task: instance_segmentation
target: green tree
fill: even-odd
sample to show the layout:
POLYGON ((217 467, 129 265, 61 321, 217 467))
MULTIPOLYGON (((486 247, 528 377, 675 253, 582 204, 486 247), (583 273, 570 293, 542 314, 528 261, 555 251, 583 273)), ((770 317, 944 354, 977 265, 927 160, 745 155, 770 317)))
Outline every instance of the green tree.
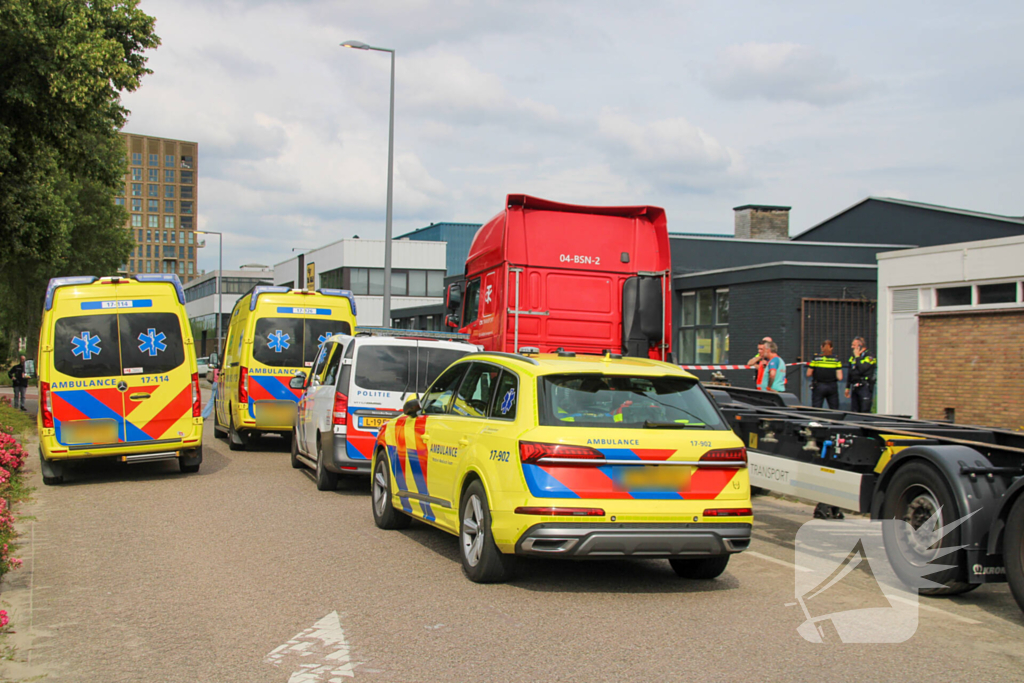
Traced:
POLYGON ((32 348, 38 327, 46 284, 50 277, 78 274, 113 275, 126 260, 134 242, 125 227, 127 213, 112 200, 123 183, 126 150, 118 135, 130 112, 121 104, 120 93, 137 90, 147 70, 145 51, 161 43, 154 31, 155 19, 138 8, 138 0, 0 0, 0 338, 29 337, 32 348))

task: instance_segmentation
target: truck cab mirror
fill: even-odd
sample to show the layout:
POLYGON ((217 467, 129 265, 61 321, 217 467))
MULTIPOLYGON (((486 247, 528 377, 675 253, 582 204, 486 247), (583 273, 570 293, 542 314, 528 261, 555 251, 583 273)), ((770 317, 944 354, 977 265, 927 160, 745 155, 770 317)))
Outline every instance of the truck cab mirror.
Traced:
POLYGON ((415 417, 419 415, 421 408, 421 406, 417 396, 413 396, 406 401, 403 407, 403 413, 408 416, 415 417))
POLYGON ((458 313, 450 313, 445 315, 445 323, 447 327, 458 329, 460 326, 460 321, 458 313))
POLYGON ((460 310, 462 302, 462 291, 461 284, 457 283, 452 283, 448 285, 446 292, 446 310, 452 313, 456 313, 460 310))
POLYGON ((293 389, 303 389, 305 385, 306 377, 304 372, 299 371, 294 374, 289 383, 289 387, 293 389))

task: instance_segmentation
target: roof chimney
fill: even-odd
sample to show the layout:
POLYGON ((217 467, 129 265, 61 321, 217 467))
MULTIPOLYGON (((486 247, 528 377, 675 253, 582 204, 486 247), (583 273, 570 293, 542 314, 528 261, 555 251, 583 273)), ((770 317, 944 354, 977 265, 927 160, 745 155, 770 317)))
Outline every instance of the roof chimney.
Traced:
POLYGON ((738 239, 757 239, 785 241, 789 239, 789 214, 791 207, 785 206, 759 205, 742 205, 734 208, 734 237, 738 239))

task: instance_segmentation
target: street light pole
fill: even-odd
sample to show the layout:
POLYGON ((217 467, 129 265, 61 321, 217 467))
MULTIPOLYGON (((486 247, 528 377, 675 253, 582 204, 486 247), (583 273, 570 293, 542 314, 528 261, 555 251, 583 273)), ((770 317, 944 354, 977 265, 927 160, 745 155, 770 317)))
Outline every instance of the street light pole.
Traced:
POLYGON ((359 41, 350 40, 341 43, 341 46, 355 49, 379 51, 390 53, 391 60, 390 79, 390 102, 387 183, 384 279, 382 325, 390 328, 391 298, 392 243, 393 187, 393 140, 394 118, 395 64, 395 50, 386 48, 374 47, 359 41))
POLYGON ((218 298, 217 317, 217 346, 218 362, 222 364, 222 359, 220 358, 222 337, 222 292, 223 248, 223 236, 221 232, 205 230, 203 231, 195 231, 199 234, 214 234, 218 236, 219 242, 219 260, 216 280, 218 298))

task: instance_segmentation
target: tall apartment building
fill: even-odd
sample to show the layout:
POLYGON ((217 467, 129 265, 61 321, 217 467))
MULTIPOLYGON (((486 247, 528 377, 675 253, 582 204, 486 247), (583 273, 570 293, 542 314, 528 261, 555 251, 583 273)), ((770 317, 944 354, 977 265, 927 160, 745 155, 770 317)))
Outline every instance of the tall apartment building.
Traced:
POLYGON ((126 145, 128 165, 123 192, 115 201, 129 211, 128 228, 136 239, 136 246, 123 268, 125 273, 176 273, 183 282, 191 281, 199 274, 196 266, 198 243, 196 232, 198 189, 198 143, 124 133, 120 134, 126 145))

